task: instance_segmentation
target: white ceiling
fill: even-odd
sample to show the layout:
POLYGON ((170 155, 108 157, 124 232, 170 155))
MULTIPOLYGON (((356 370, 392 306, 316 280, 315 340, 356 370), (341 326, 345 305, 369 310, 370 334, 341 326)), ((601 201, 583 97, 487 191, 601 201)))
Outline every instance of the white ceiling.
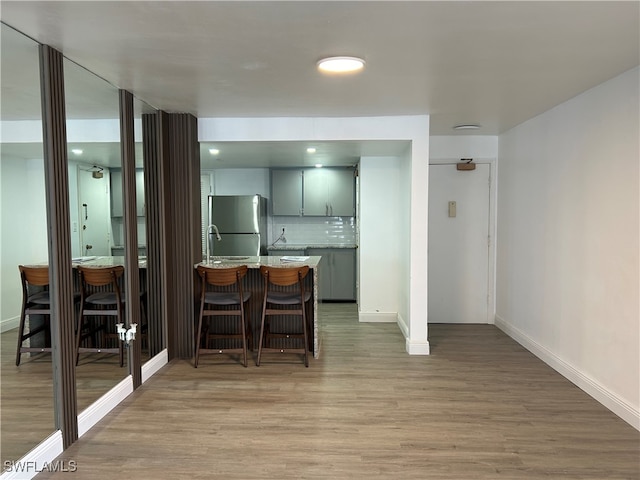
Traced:
MULTIPOLYGON (((0 20, 41 43, 48 44, 118 88, 126 89, 152 106, 170 112, 190 112, 198 117, 367 116, 431 114, 431 135, 452 135, 454 124, 477 123, 482 127, 472 134, 497 135, 602 82, 640 64, 640 2, 538 1, 527 2, 387 1, 183 2, 1 1, 0 20), (366 59, 366 69, 357 75, 340 77, 318 74, 315 61, 326 55, 356 55, 366 59)), ((282 149, 288 145, 257 145, 266 165, 288 155, 282 149)), ((368 145, 344 145, 345 162, 368 145)), ((8 112, 10 99, 3 95, 3 120, 8 112)), ((258 154, 238 144, 241 156, 258 154)), ((15 107, 16 116, 29 115, 18 108, 29 103, 24 101, 15 107)), ((12 81, 3 67, 2 84, 12 81)), ((298 157, 302 145, 289 145, 298 157)), ((8 51, 3 47, 3 66, 8 51)))

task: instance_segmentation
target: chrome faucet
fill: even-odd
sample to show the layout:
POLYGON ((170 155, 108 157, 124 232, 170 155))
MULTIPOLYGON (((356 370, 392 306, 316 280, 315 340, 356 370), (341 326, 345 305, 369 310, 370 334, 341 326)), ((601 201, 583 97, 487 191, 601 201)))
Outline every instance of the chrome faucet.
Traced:
POLYGON ((217 227, 215 224, 211 224, 207 226, 206 235, 206 263, 210 263, 210 248, 209 235, 211 235, 212 231, 215 233, 216 239, 221 242, 222 238, 217 227))

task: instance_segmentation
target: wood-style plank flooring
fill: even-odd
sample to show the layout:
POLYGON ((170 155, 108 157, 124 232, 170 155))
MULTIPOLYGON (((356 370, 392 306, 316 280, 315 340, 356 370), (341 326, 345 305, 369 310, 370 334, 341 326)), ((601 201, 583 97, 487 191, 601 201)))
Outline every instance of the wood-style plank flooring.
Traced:
MULTIPOLYGON (((55 429, 53 405, 53 390, 51 353, 22 354, 20 367, 15 365, 15 358, 17 342, 17 328, 0 334, 0 455, 2 461, 17 460, 52 433, 55 429)), ((76 374, 78 412, 81 412, 128 375, 128 366, 119 367, 118 355, 90 353, 81 354, 76 374)))
MULTIPOLYGON (((205 356, 196 370, 188 360, 172 361, 65 452, 60 459, 75 461, 78 469, 74 478, 91 479, 133 478, 138 479, 458 479, 640 479, 640 433, 532 355, 492 325, 430 325, 431 356, 410 356, 405 353, 404 339, 395 324, 358 324, 355 304, 325 304, 321 306, 322 346, 320 357, 305 368, 298 356, 264 357, 262 365, 243 368, 236 360, 221 356, 205 356)), ((71 473, 41 473, 37 479, 70 478, 71 473)))

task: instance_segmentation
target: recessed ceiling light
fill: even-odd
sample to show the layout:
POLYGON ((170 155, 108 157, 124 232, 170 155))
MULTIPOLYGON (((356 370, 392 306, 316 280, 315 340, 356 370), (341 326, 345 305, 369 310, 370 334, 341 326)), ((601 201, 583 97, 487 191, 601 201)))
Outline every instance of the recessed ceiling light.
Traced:
POLYGON ((476 124, 461 124, 453 127, 454 130, 470 130, 479 129, 480 127, 480 125, 476 124))
POLYGON ((317 62, 317 66, 320 71, 331 73, 349 73, 359 71, 363 69, 365 64, 364 60, 360 58, 347 56, 338 56, 334 57, 329 57, 321 59, 317 62))
POLYGON ((323 166, 323 165, 319 163, 314 165, 316 166, 314 167, 318 168, 322 168, 323 166))
POLYGON ((316 153, 316 148, 312 147, 310 147, 306 149, 306 152, 310 154, 316 153))
POLYGON ((71 152, 76 155, 81 155, 83 152, 83 150, 81 149, 72 149, 71 152))
POLYGON ((212 149, 209 149, 209 153, 212 155, 217 155, 219 154, 219 150, 214 148, 210 148, 212 149))

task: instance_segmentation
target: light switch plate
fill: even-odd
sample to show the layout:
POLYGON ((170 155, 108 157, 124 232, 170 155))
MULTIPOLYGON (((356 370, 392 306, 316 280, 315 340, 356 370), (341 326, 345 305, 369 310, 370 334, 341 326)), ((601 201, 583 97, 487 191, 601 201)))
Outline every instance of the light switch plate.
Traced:
POLYGON ((452 218, 457 216, 456 215, 457 206, 455 201, 451 201, 449 202, 448 203, 448 216, 452 218))

